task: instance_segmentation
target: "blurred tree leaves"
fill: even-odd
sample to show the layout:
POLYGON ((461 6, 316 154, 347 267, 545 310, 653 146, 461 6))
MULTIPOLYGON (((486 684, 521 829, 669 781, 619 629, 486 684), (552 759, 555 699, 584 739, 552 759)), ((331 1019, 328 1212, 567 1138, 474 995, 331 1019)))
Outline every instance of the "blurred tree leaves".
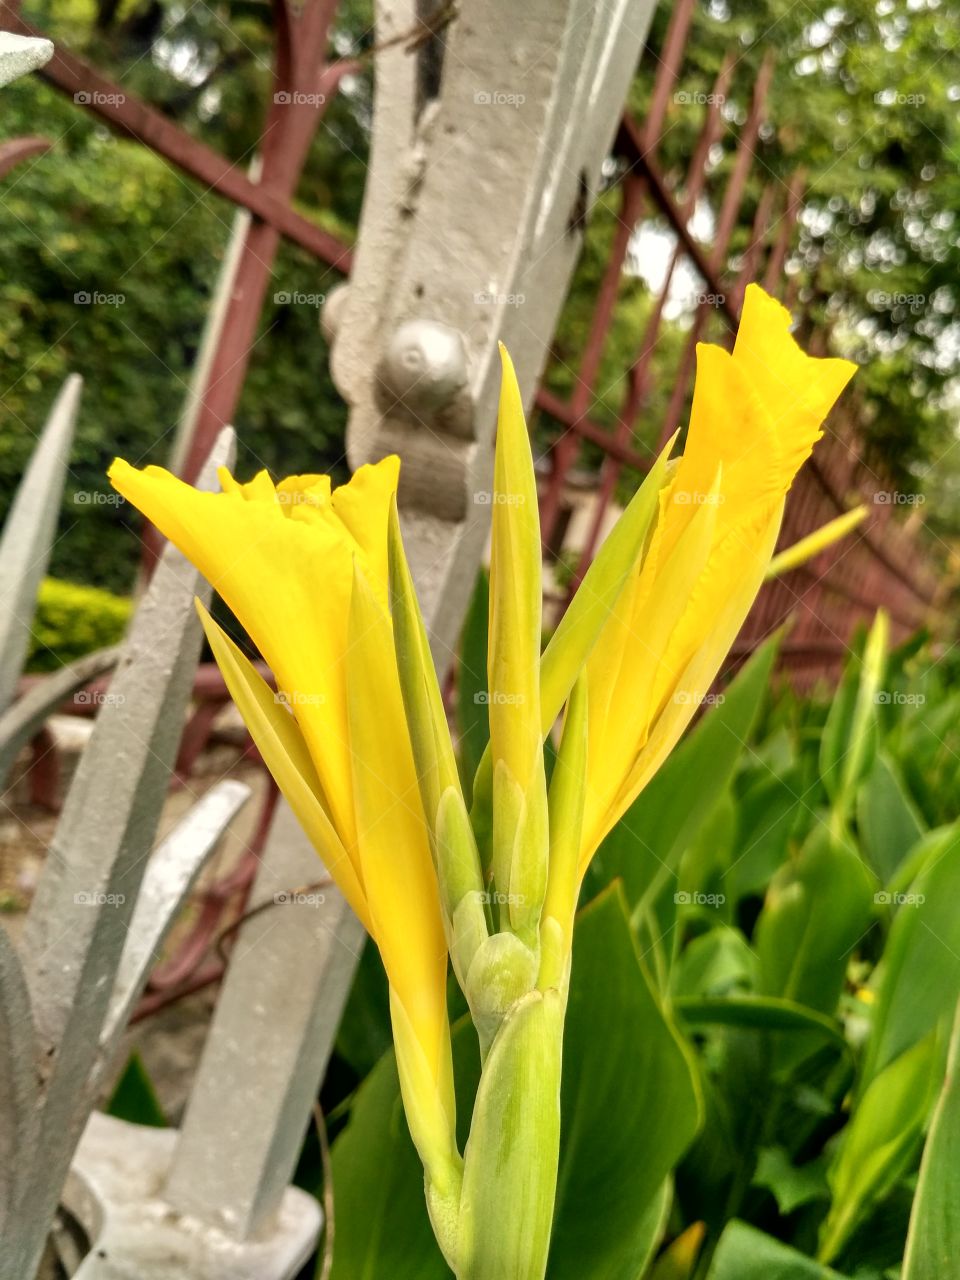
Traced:
MULTIPOLYGON (((709 159, 706 191, 695 225, 708 242, 761 59, 771 49, 777 58, 768 111, 730 250, 735 270, 765 181, 780 187, 797 167, 807 171, 806 201, 788 271, 801 274, 812 324, 831 323, 840 344, 864 366, 857 380, 861 419, 874 455, 901 489, 916 489, 926 465, 937 461, 925 515, 941 533, 956 527, 960 472, 944 454, 952 443, 951 386, 960 347, 954 292, 960 258, 957 230, 960 75, 950 36, 958 17, 956 0, 856 0, 816 12, 785 0, 711 1, 698 7, 658 154, 663 169, 681 187, 716 73, 727 54, 737 64, 723 112, 730 128, 709 159)), ((56 149, 16 169, 0 188, 0 516, 60 380, 73 367, 88 379, 54 574, 118 589, 129 587, 137 547, 128 509, 74 501, 77 491, 104 492, 103 470, 115 451, 137 460, 163 461, 178 417, 234 209, 136 144, 122 139, 33 76, 6 90, 4 136, 43 132, 56 149), (77 293, 124 295, 120 305, 74 303, 77 293)), ((24 16, 243 167, 251 161, 271 89, 272 33, 269 5, 249 0, 191 6, 165 0, 27 0, 24 16)), ((240 470, 343 470, 344 407, 332 386, 315 306, 275 305, 273 293, 325 294, 338 279, 302 251, 285 243, 281 248, 236 421, 242 442, 240 470)), ((372 93, 372 6, 368 0, 339 4, 331 48, 362 63, 327 106, 296 197, 300 210, 350 240, 357 225, 365 176, 372 93)), ((625 390, 624 372, 641 347, 653 300, 643 275, 670 251, 664 228, 648 207, 649 234, 632 245, 591 408, 598 421, 613 425, 625 390)), ((590 220, 572 291, 553 342, 547 382, 560 395, 570 392, 617 221, 616 164, 611 161, 590 220)), ((661 334, 638 430, 639 451, 652 448, 672 387, 689 313, 677 302, 661 334)), ((648 52, 633 83, 629 106, 642 119, 651 91, 655 58, 648 52)), ((658 6, 648 47, 660 49, 672 6, 658 6)), ((544 442, 560 428, 542 416, 537 433, 544 442)), ((583 462, 595 467, 599 452, 586 445, 583 462)))

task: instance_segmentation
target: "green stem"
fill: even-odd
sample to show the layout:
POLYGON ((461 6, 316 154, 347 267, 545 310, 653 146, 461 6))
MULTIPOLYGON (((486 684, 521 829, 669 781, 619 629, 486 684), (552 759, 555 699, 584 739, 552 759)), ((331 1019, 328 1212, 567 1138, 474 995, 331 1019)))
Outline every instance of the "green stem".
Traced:
POLYGON ((546 1270, 555 1199, 559 1155, 561 1058, 565 1001, 559 991, 551 989, 545 992, 533 991, 517 1002, 495 1037, 483 1069, 465 1154, 456 1269, 458 1280, 543 1280, 546 1270))

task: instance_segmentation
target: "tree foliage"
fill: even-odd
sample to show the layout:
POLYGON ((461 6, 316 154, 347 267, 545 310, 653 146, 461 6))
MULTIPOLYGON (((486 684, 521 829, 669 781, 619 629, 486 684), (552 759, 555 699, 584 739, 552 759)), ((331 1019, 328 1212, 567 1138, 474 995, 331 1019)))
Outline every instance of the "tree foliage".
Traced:
MULTIPOLYGON (((862 423, 873 453, 904 486, 934 465, 939 527, 951 528, 956 502, 952 397, 960 340, 956 309, 960 65, 952 47, 959 6, 954 0, 856 0, 818 12, 783 0, 715 1, 698 7, 659 149, 660 164, 681 191, 713 82, 725 56, 736 61, 723 112, 729 128, 712 154, 696 224, 709 239, 762 58, 771 51, 777 56, 766 116, 731 246, 730 271, 736 270, 764 183, 774 183, 782 209, 783 185, 798 167, 806 173, 805 202, 787 271, 800 276, 811 323, 831 325, 837 345, 861 362, 862 423)), ((34 76, 5 89, 4 136, 43 133, 55 149, 13 170, 0 191, 0 513, 4 510, 57 387, 71 368, 87 378, 79 433, 53 566, 55 574, 122 590, 131 585, 137 538, 128 512, 88 496, 106 493, 103 473, 113 453, 161 463, 168 455, 233 216, 233 207, 137 144, 120 137, 34 76)), ((271 8, 258 0, 227 0, 196 6, 166 0, 26 0, 24 16, 243 168, 252 162, 272 84, 271 8)), ((317 306, 275 304, 275 293, 326 294, 338 279, 304 252, 285 242, 278 256, 236 421, 242 442, 241 470, 342 469, 346 411, 330 380, 317 306)), ((374 43, 370 0, 348 0, 339 7, 332 51, 361 62, 327 106, 297 194, 299 210, 349 240, 358 223, 368 146, 374 43)), ((554 341, 548 382, 560 394, 572 389, 618 213, 612 184, 593 208, 574 284, 554 341)), ((668 252, 662 239, 632 253, 590 411, 612 427, 654 302, 640 256, 668 252)), ((690 316, 679 304, 662 330, 637 434, 641 452, 655 446, 690 316)), ((628 105, 642 119, 672 7, 660 5, 628 105)), ((598 451, 584 448, 585 465, 599 464, 598 451)), ((646 226, 665 231, 649 207, 646 226)))

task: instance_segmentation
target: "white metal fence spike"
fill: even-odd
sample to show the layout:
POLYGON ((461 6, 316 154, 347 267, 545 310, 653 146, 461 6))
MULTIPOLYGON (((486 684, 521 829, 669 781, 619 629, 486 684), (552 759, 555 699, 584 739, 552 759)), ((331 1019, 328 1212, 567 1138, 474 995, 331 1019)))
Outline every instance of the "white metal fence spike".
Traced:
POLYGON ((251 907, 266 906, 245 923, 237 938, 182 1127, 165 1193, 174 1209, 212 1224, 235 1240, 250 1240, 271 1229, 292 1175, 364 940, 364 930, 333 884, 295 894, 296 887, 311 885, 326 877, 323 865, 287 805, 279 803, 251 899, 251 907))
POLYGON ((47 567, 60 513, 61 501, 83 381, 77 374, 70 374, 58 394, 11 506, 0 541, 0 710, 5 709, 13 696, 28 648, 37 592, 47 567))
MULTIPOLYGON (((216 848, 226 829, 251 795, 251 788, 240 782, 228 779, 218 783, 197 802, 153 853, 143 879, 117 972, 116 980, 101 1038, 101 1056, 104 1066, 108 1064, 118 1040, 154 966, 159 960, 163 942, 205 863, 216 848)), ((92 1082, 94 1086, 100 1073, 96 1071, 92 1082)))
POLYGON ((56 712, 58 707, 84 686, 116 667, 121 651, 120 645, 106 647, 86 655, 51 673, 16 700, 0 717, 0 786, 2 786, 19 752, 40 730, 49 716, 56 712))
POLYGON ((4 929, 0 927, 0 1083, 0 1240, 7 1240, 12 1230, 10 1221, 20 1197, 20 1188, 26 1164, 24 1155, 34 1149, 37 1124, 36 1043, 27 987, 18 957, 4 929))
POLYGON ((53 55, 54 47, 52 42, 44 38, 28 37, 0 31, 0 87, 46 64, 53 55))
MULTIPOLYGON (((43 1095, 39 1132, 23 1191, 30 1210, 18 1217, 17 1233, 0 1262, 0 1277, 20 1280, 34 1273, 72 1155, 89 1112, 89 1096, 84 1086, 96 1064, 100 1037, 133 912, 167 790, 202 638, 193 603, 195 594, 209 599, 209 589, 179 552, 167 546, 133 620, 123 654, 68 793, 26 926, 23 954, 38 1035, 43 1095)), ((223 431, 205 467, 204 484, 213 486, 218 465, 231 463, 234 446, 233 432, 223 431)))
POLYGON ((175 1214, 158 1193, 169 1167, 176 1139, 176 1131, 131 1125, 108 1115, 92 1114, 64 1193, 64 1205, 89 1232, 92 1246, 75 1275, 75 1280, 294 1280, 308 1260, 323 1221, 319 1205, 314 1197, 296 1187, 287 1187, 272 1232, 265 1238, 239 1244, 231 1235, 194 1219, 175 1214))

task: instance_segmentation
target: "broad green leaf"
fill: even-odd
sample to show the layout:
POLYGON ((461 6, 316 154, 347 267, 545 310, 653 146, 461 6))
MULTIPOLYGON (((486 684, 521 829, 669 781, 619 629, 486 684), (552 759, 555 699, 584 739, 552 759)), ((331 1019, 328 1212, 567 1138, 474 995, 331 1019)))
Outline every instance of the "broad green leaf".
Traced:
POLYGON ((675 1000, 674 1008, 684 1023, 693 1026, 715 1025, 740 1027, 773 1032, 811 1032, 845 1049, 846 1043, 839 1024, 810 1008, 783 998, 748 995, 729 995, 721 997, 682 997, 675 1000))
POLYGON ((733 907, 744 897, 764 894, 774 875, 786 858, 789 840, 799 815, 804 809, 803 787, 795 769, 784 776, 767 775, 760 778, 738 802, 737 844, 725 875, 723 889, 733 907))
POLYGON ((882 750, 875 759, 869 774, 858 795, 858 827, 864 850, 882 883, 888 882, 904 858, 924 833, 925 825, 906 789, 896 765, 882 750))
POLYGON ((846 821, 858 786, 871 766, 877 743, 877 701, 884 672, 889 634, 889 623, 886 613, 880 609, 865 642, 855 690, 850 702, 850 688, 845 679, 842 704, 839 698, 832 709, 824 732, 821 753, 821 772, 839 821, 846 821))
POLYGON ((707 1280, 843 1280, 839 1273, 817 1262, 748 1224, 735 1220, 727 1226, 720 1241, 707 1280))
POLYGON ((460 767, 466 803, 471 805, 473 780, 489 741, 489 727, 487 709, 487 673, 488 595, 489 586, 486 573, 480 570, 462 632, 459 664, 457 668, 457 692, 456 703, 460 767))
POLYGON ((163 1128, 169 1125, 153 1083, 139 1053, 132 1052, 107 1104, 106 1109, 107 1114, 134 1124, 163 1128))
POLYGON ((752 731, 768 682, 778 642, 776 637, 759 648, 725 692, 723 702, 712 707, 665 764, 600 847, 598 857, 600 874, 607 880, 622 876, 628 901, 633 908, 644 899, 654 901, 662 889, 668 886, 681 854, 724 793, 752 731))
POLYGON ((422 1168, 409 1136, 400 1098, 395 1058, 392 1051, 384 1056, 359 1088, 348 1125, 332 1147, 332 1171, 335 1231, 331 1280, 380 1280, 388 1275, 393 1280, 450 1280, 451 1274, 435 1242, 425 1208, 422 1168))
POLYGON ((764 994, 779 996, 830 1015, 836 1009, 849 958, 870 923, 873 892, 873 879, 853 849, 833 838, 824 826, 816 828, 797 858, 783 867, 771 884, 755 933, 755 946, 760 960, 761 990, 764 994))
POLYGON ((779 1212, 783 1215, 788 1215, 801 1206, 816 1201, 829 1199, 830 1194, 825 1174, 825 1167, 822 1159, 812 1160, 802 1165, 795 1165, 784 1147, 777 1146, 763 1149, 759 1154, 753 1185, 770 1191, 776 1201, 779 1212))
POLYGON ((756 957, 741 932, 731 927, 720 925, 690 942, 682 951, 671 973, 671 990, 675 1001, 681 997, 724 995, 736 988, 751 990, 755 986, 757 964, 756 957))
POLYGON ((891 903, 896 912, 883 958, 871 1035, 862 1075, 865 1084, 905 1050, 929 1033, 939 1020, 950 1016, 960 987, 960 823, 911 885, 902 905, 891 903))
POLYGON ((614 887, 584 909, 577 922, 565 1042, 562 1094, 562 1146, 556 1217, 548 1273, 550 1280, 636 1280, 656 1240, 651 1231, 659 1219, 647 1211, 661 1193, 662 1184, 696 1133, 701 1101, 690 1049, 672 1025, 639 963, 620 890, 614 887))
POLYGON ((942 1280, 960 1260, 960 1005, 958 1003, 945 1077, 926 1142, 911 1218, 901 1280, 942 1280))
POLYGON ((336 1048, 338 1055, 345 1060, 360 1079, 365 1078, 392 1045, 389 1015, 389 989, 381 958, 375 944, 365 941, 346 1005, 337 1031, 336 1048))
MULTIPOLYGON (((660 1240, 670 1197, 668 1176, 697 1128, 699 1097, 688 1048, 663 1012, 637 959, 620 894, 614 890, 589 907, 577 921, 568 1015, 564 1041, 560 1172, 550 1279, 635 1280, 660 1240)), ((349 1122, 334 1144, 332 1156, 336 1222, 333 1280, 443 1280, 450 1276, 431 1233, 424 1203, 422 1172, 403 1115, 393 1051, 383 1058, 359 1088, 349 1122)), ((453 1040, 460 1146, 465 1144, 480 1072, 475 1031, 466 1018, 455 1029, 453 1040)))
POLYGON ((819 1258, 827 1264, 835 1260, 864 1214, 888 1193, 909 1166, 915 1152, 942 1073, 943 1055, 939 1038, 935 1032, 899 1056, 872 1079, 841 1136, 828 1172, 833 1204, 821 1230, 819 1258))
POLYGON ((820 776, 828 795, 833 802, 841 791, 844 761, 851 739, 854 712, 860 680, 861 660, 858 652, 852 652, 843 671, 840 682, 833 695, 828 716, 820 738, 819 760, 820 776))

